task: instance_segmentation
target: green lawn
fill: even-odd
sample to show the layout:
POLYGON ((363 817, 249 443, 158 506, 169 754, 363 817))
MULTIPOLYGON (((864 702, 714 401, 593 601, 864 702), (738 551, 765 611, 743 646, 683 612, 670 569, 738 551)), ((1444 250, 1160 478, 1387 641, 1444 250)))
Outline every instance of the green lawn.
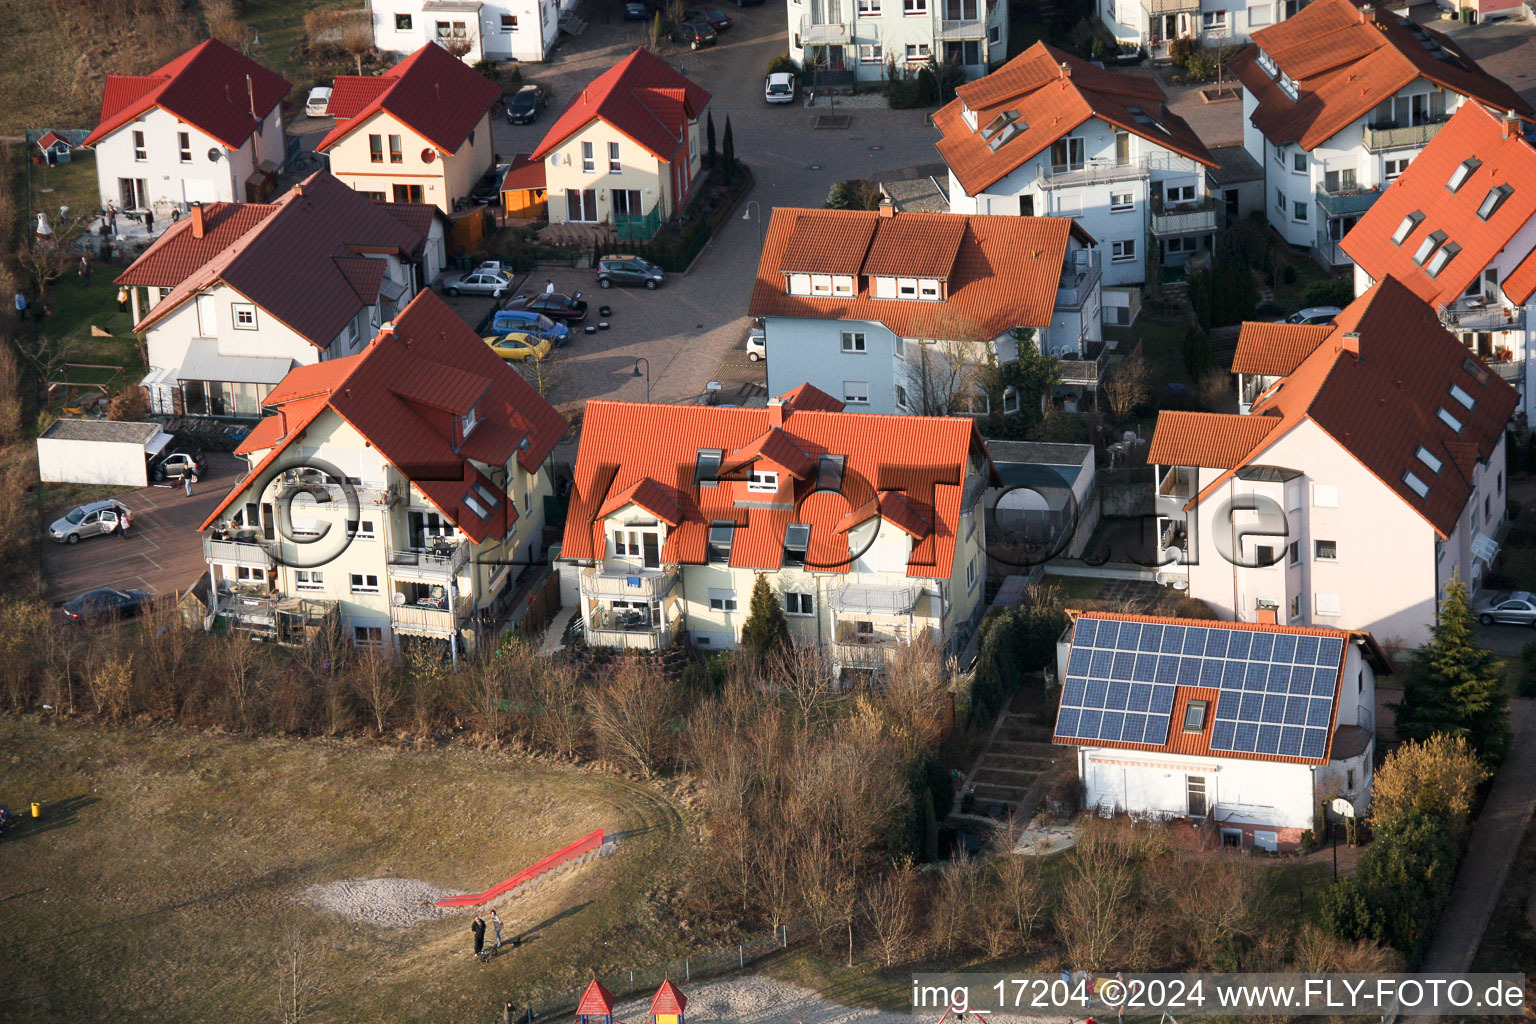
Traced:
POLYGON ((29 204, 31 216, 40 211, 46 213, 51 223, 58 223, 60 206, 69 206, 71 217, 93 214, 100 206, 94 151, 76 150, 68 164, 54 165, 28 163, 31 190, 29 204))
MULTIPOLYGON (((245 0, 243 20, 259 33, 260 43, 252 57, 269 69, 282 75, 296 87, 294 95, 303 96, 315 81, 309 66, 295 56, 295 50, 307 40, 303 16, 314 11, 355 8, 361 6, 353 0, 245 0)), ((323 84, 330 84, 328 75, 323 84)), ((354 66, 347 73, 356 72, 354 66)))

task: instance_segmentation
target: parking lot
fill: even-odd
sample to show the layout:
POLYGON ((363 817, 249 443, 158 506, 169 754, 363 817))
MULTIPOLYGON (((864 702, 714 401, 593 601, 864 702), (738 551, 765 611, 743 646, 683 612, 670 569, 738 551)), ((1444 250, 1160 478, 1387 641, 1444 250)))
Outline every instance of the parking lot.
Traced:
MULTIPOLYGON (((95 588, 142 589, 156 595, 173 595, 186 589, 207 571, 197 529, 244 472, 244 460, 228 454, 207 452, 207 472, 195 486, 193 496, 188 498, 179 486, 151 486, 117 497, 134 515, 127 539, 111 534, 86 539, 72 545, 55 543, 43 536, 41 561, 50 603, 58 603, 95 588)), ((69 506, 48 510, 43 527, 68 512, 69 506)))

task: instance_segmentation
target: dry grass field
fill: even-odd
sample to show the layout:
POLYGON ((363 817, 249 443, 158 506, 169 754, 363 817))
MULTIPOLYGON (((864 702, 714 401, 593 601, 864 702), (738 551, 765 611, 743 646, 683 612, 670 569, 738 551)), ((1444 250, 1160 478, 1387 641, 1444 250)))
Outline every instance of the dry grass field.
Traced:
POLYGON ((683 833, 674 805, 644 786, 580 770, 458 749, 409 751, 319 740, 241 739, 169 729, 108 729, 0 717, 0 799, 16 809, 37 798, 44 814, 0 838, 0 1019, 11 1021, 153 1020, 157 1021, 280 1020, 278 1001, 289 1002, 296 949, 305 1021, 474 1021, 487 1019, 503 999, 525 1004, 529 993, 575 983, 588 971, 649 963, 673 951, 669 932, 651 917, 646 894, 665 877, 683 833), (524 946, 483 966, 470 957, 469 910, 391 930, 322 912, 299 899, 308 887, 352 879, 402 878, 447 891, 478 891, 598 827, 625 834, 613 855, 551 879, 529 896, 500 904, 508 935, 527 935, 524 946))

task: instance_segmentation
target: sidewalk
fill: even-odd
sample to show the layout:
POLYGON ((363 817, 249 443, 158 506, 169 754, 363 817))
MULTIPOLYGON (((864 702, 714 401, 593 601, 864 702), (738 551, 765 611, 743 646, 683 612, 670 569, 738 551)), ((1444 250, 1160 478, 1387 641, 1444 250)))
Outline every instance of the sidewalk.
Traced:
POLYGON ((1472 835, 1448 902, 1443 912, 1432 944, 1419 970, 1423 973, 1467 972, 1479 946, 1536 805, 1536 719, 1530 699, 1518 699, 1511 702, 1510 724, 1513 737, 1509 753, 1496 779, 1472 835))

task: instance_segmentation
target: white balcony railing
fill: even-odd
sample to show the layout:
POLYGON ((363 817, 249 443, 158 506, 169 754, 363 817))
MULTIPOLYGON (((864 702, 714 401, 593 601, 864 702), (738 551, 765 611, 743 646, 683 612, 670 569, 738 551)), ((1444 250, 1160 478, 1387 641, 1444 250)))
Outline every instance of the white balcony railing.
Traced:
POLYGON ((1077 309, 1083 306, 1101 277, 1101 254, 1099 250, 1087 250, 1086 262, 1079 264, 1075 253, 1070 256, 1059 283, 1055 306, 1059 309, 1077 309))
POLYGON ((1462 303, 1439 307, 1439 315, 1442 323, 1451 330, 1480 332, 1523 331, 1525 327, 1525 308, 1496 302, 1474 304, 1462 303))
POLYGON ((274 563, 268 551, 257 542, 254 536, 248 539, 221 539, 205 534, 203 538, 205 561, 248 568, 271 569, 274 563))
POLYGON ((1155 200, 1152 209, 1152 234, 1162 236, 1169 236, 1193 233, 1205 233, 1215 231, 1217 226, 1217 205, 1212 197, 1203 197, 1189 202, 1168 204, 1155 200))
POLYGON ((466 542, 445 544, 429 550, 413 550, 391 549, 387 568, 390 576, 399 579, 445 582, 458 574, 466 564, 470 545, 466 542))
POLYGON ((666 595, 677 582, 677 570, 590 568, 583 570, 580 579, 581 594, 590 597, 624 598, 635 599, 655 599, 666 595))
MULTIPOLYGON (((802 47, 821 45, 848 45, 852 43, 852 28, 850 20, 826 21, 813 20, 812 14, 808 12, 802 15, 800 34, 802 47)), ((861 33, 865 28, 861 23, 861 33)))
POLYGON ((440 608, 413 604, 391 605, 391 625, 397 632, 445 636, 454 634, 468 617, 472 602, 466 597, 461 597, 453 608, 440 608))

